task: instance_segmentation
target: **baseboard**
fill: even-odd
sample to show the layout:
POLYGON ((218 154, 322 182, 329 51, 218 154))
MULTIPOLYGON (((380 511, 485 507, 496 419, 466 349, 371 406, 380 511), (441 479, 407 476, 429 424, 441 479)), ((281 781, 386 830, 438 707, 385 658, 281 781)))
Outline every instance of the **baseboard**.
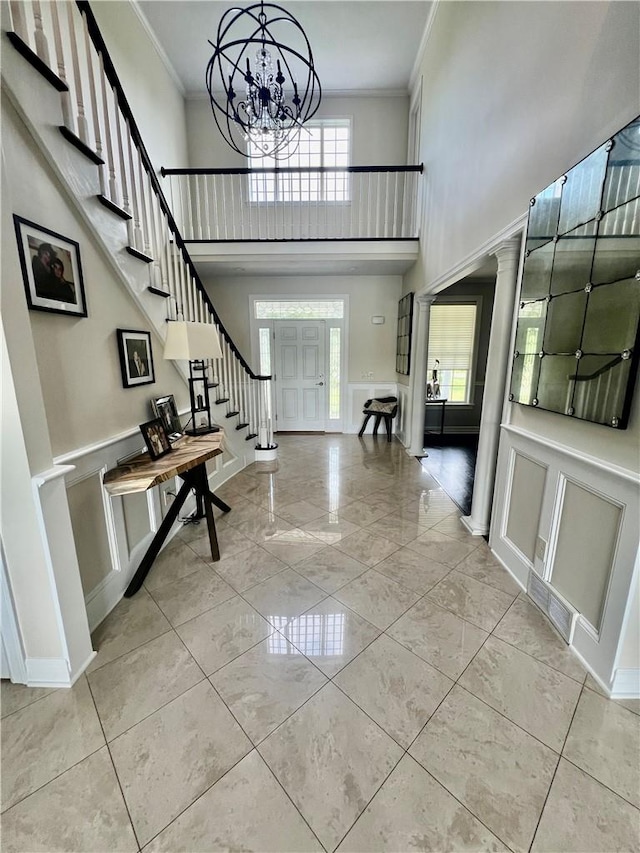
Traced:
POLYGON ((635 699, 640 698, 640 669, 618 668, 615 673, 611 691, 611 698, 618 699, 635 699))
POLYGON ((471 516, 463 516, 459 519, 465 527, 472 535, 477 536, 486 536, 489 532, 489 527, 485 526, 479 527, 472 524, 471 520, 471 516))
POLYGON ((72 687, 72 681, 67 660, 63 658, 26 658, 26 664, 27 680, 26 684, 30 687, 72 687))

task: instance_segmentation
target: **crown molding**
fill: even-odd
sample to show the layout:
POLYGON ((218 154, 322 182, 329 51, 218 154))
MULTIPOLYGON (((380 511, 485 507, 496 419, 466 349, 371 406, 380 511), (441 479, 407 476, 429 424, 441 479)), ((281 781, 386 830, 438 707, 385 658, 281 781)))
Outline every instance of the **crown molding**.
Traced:
POLYGON ((409 88, 412 93, 420 77, 420 71, 428 43, 433 27, 435 19, 441 0, 432 0, 432 3, 419 46, 409 80, 409 88))
POLYGON ((129 0, 130 4, 144 29, 155 50, 173 81, 180 94, 184 97, 188 97, 186 90, 175 68, 172 64, 165 50, 159 41, 146 16, 139 5, 138 0, 129 0))

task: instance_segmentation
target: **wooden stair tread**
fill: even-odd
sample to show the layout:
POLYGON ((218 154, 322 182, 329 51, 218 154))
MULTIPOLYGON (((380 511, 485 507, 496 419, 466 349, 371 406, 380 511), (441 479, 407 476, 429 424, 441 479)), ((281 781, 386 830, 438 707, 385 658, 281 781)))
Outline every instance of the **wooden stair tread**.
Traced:
POLYGON ((134 257, 146 263, 150 263, 153 262, 153 258, 138 250, 131 246, 127 246, 126 249, 127 252, 134 257))
POLYGON ((13 30, 6 33, 8 39, 14 47, 39 74, 45 79, 59 92, 64 92, 69 91, 67 84, 57 75, 46 64, 13 30))
POLYGON ((170 292, 163 289, 154 287, 150 285, 147 289, 153 294, 164 298, 168 298, 172 295, 170 292))
POLYGON ((87 145, 77 136, 65 126, 61 125, 59 128, 60 132, 64 138, 89 160, 96 165, 104 165, 104 160, 98 156, 96 152, 87 145))
POLYGON ((132 216, 110 199, 102 194, 98 194, 97 197, 98 201, 105 207, 125 221, 131 220, 132 216))

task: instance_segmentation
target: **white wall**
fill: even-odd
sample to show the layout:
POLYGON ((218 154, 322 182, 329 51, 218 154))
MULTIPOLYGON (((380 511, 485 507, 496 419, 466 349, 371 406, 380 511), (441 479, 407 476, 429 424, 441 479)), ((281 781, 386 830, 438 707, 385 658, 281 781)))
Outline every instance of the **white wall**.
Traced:
MULTIPOLYGON (((171 363, 162 361, 162 342, 152 334, 156 383, 128 389, 122 387, 116 335, 116 328, 149 330, 149 323, 135 305, 92 240, 91 233, 70 206, 67 198, 55 182, 47 165, 25 128, 5 99, 2 104, 3 149, 10 167, 3 185, 2 201, 8 217, 12 212, 79 242, 88 311, 88 318, 77 318, 35 311, 28 312, 52 455, 57 456, 117 434, 151 418, 150 397, 173 392, 180 407, 188 407, 188 393, 184 382, 171 363)), ((4 300, 15 300, 24 314, 25 298, 16 243, 11 225, 2 258, 4 300)), ((49 466, 45 458, 31 469, 37 471, 49 466)), ((17 347, 25 346, 22 340, 15 343, 17 347)), ((10 340, 10 353, 15 352, 10 340)))
POLYGON ((359 382, 371 372, 375 382, 395 382, 395 361, 397 306, 401 289, 401 276, 329 276, 239 277, 210 279, 203 282, 223 323, 241 351, 249 361, 251 351, 249 295, 349 295, 349 327, 347 381, 359 382), (371 325, 371 315, 383 315, 387 319, 383 325, 371 325))
MULTIPOLYGON (((426 169, 426 200, 420 260, 405 278, 404 290, 424 291, 527 211, 530 198, 640 113, 640 4, 628 2, 482 2, 440 2, 421 67, 422 91, 421 157, 426 169)), ((640 422, 640 394, 637 387, 628 430, 620 432, 517 405, 508 407, 513 424, 637 472, 640 466, 637 433, 640 422)))
POLYGON ((91 6, 147 149, 157 172, 163 166, 183 167, 187 165, 187 146, 184 101, 182 92, 160 57, 130 0, 93 0, 91 6))
POLYGON ((634 2, 453 2, 439 3, 420 71, 422 79, 421 157, 426 169, 427 205, 422 261, 415 273, 416 289, 421 289, 460 261, 527 210, 529 199, 640 112, 640 6, 634 2))
MULTIPOLYGON (((408 98, 402 97, 331 97, 325 94, 316 118, 352 118, 352 165, 406 165, 408 113, 408 98)), ((186 104, 186 115, 189 161, 191 168, 206 167, 226 168, 247 166, 246 159, 235 153, 224 140, 217 129, 208 99, 187 99, 186 104)))

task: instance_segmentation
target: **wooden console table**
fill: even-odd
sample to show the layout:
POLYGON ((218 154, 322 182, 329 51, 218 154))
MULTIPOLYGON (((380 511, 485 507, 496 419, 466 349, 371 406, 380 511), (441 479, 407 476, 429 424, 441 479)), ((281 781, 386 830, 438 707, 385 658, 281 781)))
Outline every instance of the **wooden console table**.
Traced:
POLYGON ((200 436, 185 436, 172 444, 172 451, 153 461, 147 453, 143 453, 106 472, 103 481, 106 490, 112 497, 145 491, 176 476, 180 477, 184 482, 151 543, 125 593, 125 597, 131 597, 139 590, 191 490, 195 491, 197 505, 196 518, 206 518, 213 562, 218 561, 220 557, 213 513, 213 505, 228 513, 232 509, 209 490, 206 468, 206 462, 222 453, 223 432, 200 436))

